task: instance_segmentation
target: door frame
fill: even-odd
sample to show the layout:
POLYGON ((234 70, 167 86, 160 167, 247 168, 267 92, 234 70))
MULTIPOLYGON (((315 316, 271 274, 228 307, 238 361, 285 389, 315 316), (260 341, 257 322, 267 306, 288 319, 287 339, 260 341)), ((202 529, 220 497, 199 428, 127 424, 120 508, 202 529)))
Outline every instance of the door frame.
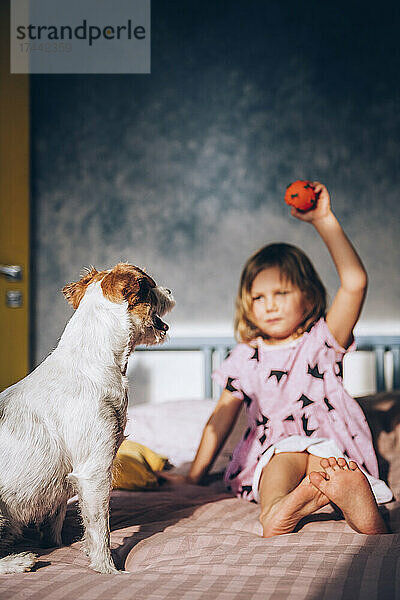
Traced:
POLYGON ((23 272, 21 281, 8 280, 2 275, 0 279, 0 324, 1 328, 0 343, 0 390, 25 376, 31 367, 30 316, 30 156, 30 90, 28 74, 10 74, 10 0, 1 0, 0 6, 0 193, 0 264, 22 265, 23 272), (17 308, 6 308, 6 296, 8 290, 22 293, 22 306, 17 308))

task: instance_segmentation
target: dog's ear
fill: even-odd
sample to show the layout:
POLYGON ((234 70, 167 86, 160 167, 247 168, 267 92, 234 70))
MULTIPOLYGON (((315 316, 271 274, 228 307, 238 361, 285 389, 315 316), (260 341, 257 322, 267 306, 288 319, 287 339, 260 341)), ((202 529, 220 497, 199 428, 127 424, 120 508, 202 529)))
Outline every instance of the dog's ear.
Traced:
POLYGON ((104 294, 106 298, 113 302, 119 303, 124 301, 128 301, 128 309, 131 310, 135 306, 148 300, 150 288, 155 286, 154 281, 140 269, 131 265, 123 263, 118 263, 113 270, 106 275, 102 281, 101 286, 104 294))
POLYGON ((62 291, 69 304, 71 304, 75 310, 77 309, 85 293, 88 286, 99 273, 93 266, 91 269, 86 271, 78 282, 73 282, 69 284, 65 285, 62 291))
POLYGON ((124 269, 124 265, 121 264, 116 266, 112 271, 105 276, 101 283, 104 296, 109 300, 113 302, 120 303, 127 299, 129 306, 134 303, 140 288, 138 278, 135 274, 124 269))
POLYGON ((149 302, 149 292, 151 288, 147 279, 139 276, 135 281, 131 276, 126 281, 122 291, 124 299, 128 302, 128 309, 131 310, 137 305, 141 303, 149 302))

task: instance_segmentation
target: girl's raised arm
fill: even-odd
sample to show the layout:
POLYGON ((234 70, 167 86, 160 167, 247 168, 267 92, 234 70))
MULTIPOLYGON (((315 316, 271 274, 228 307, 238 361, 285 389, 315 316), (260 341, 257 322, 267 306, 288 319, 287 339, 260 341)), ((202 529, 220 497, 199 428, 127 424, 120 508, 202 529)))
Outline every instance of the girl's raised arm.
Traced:
POLYGON ((366 271, 356 251, 347 237, 338 221, 332 212, 329 194, 325 186, 318 182, 314 182, 315 191, 319 196, 316 208, 306 213, 302 213, 292 207, 291 214, 301 220, 312 223, 326 245, 332 257, 340 279, 340 286, 330 308, 327 313, 326 320, 328 326, 335 339, 344 347, 348 347, 353 338, 353 329, 359 317, 366 294, 368 280, 366 271))

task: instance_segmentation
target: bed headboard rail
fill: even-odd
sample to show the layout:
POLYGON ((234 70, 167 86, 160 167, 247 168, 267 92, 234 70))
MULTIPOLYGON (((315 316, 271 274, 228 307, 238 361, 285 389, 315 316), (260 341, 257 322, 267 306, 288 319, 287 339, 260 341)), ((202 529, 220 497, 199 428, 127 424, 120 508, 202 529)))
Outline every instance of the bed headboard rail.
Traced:
POLYGON ((206 398, 213 398, 213 383, 211 375, 214 367, 214 360, 219 358, 219 362, 224 359, 230 350, 236 343, 235 339, 231 337, 177 337, 169 339, 161 346, 137 347, 135 351, 149 350, 158 351, 156 350, 169 351, 197 351, 202 352, 204 369, 204 393, 206 398))
MULTIPOLYGON (((213 382, 211 376, 214 366, 222 361, 236 342, 233 337, 176 337, 170 339, 160 346, 139 347, 135 350, 144 351, 197 351, 202 352, 204 368, 204 387, 205 397, 213 397, 213 382)), ((393 366, 392 389, 400 389, 400 336, 356 336, 357 351, 366 351, 373 352, 375 357, 376 384, 377 392, 385 391, 385 352, 391 352, 393 359, 393 366)))
POLYGON ((357 351, 372 351, 375 355, 376 382, 377 392, 385 391, 385 352, 391 352, 393 359, 393 370, 392 385, 393 389, 400 389, 400 336, 356 336, 357 351))

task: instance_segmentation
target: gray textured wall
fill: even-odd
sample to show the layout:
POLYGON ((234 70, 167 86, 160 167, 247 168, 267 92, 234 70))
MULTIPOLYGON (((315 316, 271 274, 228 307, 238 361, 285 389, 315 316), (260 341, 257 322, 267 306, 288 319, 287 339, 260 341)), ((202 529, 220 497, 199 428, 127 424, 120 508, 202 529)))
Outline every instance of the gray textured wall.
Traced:
POLYGON ((286 184, 298 178, 319 179, 328 185, 336 213, 364 260, 370 276, 370 293, 361 319, 365 325, 377 321, 399 328, 399 198, 399 53, 396 32, 400 21, 392 3, 358 9, 358 3, 239 1, 152 1, 152 74, 145 76, 32 76, 32 182, 34 213, 34 272, 35 360, 40 361, 55 345, 71 312, 59 292, 65 282, 76 279, 82 266, 110 267, 122 258, 146 267, 156 279, 174 290, 178 305, 170 319, 172 327, 210 331, 215 326, 230 326, 239 273, 248 255, 266 242, 282 240, 300 245, 312 258, 332 296, 338 281, 329 257, 312 228, 291 218, 282 200, 286 184))

